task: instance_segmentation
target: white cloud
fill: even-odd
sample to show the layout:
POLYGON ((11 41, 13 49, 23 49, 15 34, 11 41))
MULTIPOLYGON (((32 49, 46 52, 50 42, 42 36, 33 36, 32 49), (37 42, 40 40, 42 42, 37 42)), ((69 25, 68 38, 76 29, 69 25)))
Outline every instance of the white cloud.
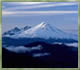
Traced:
POLYGON ((17 1, 17 4, 28 5, 39 4, 46 3, 48 2, 22 2, 18 3, 17 1))
POLYGON ((34 5, 39 4, 46 3, 48 2, 8 2, 5 4, 14 5, 34 5))
MULTIPOLYGON (((52 8, 59 6, 64 6, 77 5, 79 3, 75 2, 62 2, 54 3, 52 4, 51 2, 51 4, 47 2, 11 2, 10 5, 11 3, 18 4, 25 4, 20 6, 14 7, 3 9, 2 14, 3 16, 8 15, 18 15, 31 14, 61 14, 74 13, 78 13, 78 11, 18 11, 20 8, 20 10, 24 9, 22 10, 29 9, 41 8, 54 7, 52 8), (46 3, 44 4, 40 5, 42 4, 40 3, 46 3), (35 5, 31 6, 33 5, 31 4, 37 4, 35 5), (29 5, 29 6, 26 5, 30 4, 29 5)), ((14 5, 13 4, 13 6, 14 6, 14 5)))
POLYGON ((25 15, 30 14, 44 14, 42 15, 47 14, 69 14, 74 13, 78 13, 78 11, 16 11, 12 12, 6 11, 2 11, 2 15, 4 16, 9 15, 23 15, 27 14, 25 15))
MULTIPOLYGON (((29 9, 42 8, 52 7, 63 6, 68 6, 73 5, 77 5, 77 3, 74 3, 69 2, 65 3, 57 3, 53 4, 55 3, 51 4, 47 4, 41 5, 27 6, 26 5, 24 6, 20 6, 8 8, 7 8, 3 10, 8 10, 6 11, 11 10, 15 10, 22 9, 20 10, 25 9, 29 9)), ((29 3, 21 3, 24 4, 31 4, 29 3)), ((32 2, 34 5, 35 3, 34 1, 34 3, 32 2)), ((38 4, 37 2, 36 4, 38 4)), ((40 1, 40 3, 41 3, 41 2, 40 1)))
POLYGON ((12 12, 6 11, 2 11, 2 15, 9 15, 18 14, 16 12, 12 12))

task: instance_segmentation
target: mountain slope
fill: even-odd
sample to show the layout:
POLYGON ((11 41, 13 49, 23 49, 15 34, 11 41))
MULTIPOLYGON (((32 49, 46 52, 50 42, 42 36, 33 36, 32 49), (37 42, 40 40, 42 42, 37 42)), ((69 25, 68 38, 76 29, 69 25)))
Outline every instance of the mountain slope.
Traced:
POLYGON ((19 34, 23 31, 27 30, 32 27, 28 26, 24 26, 26 27, 20 28, 16 27, 6 32, 4 32, 2 36, 5 37, 5 36, 8 37, 18 34, 19 34))
POLYGON ((47 39, 51 38, 56 39, 76 39, 77 41, 78 37, 76 35, 65 33, 67 32, 64 32, 61 30, 55 27, 53 27, 50 25, 43 22, 40 24, 36 25, 36 26, 24 31, 19 34, 14 35, 13 37, 16 38, 24 38, 22 37, 31 38, 37 38, 35 37, 39 38, 43 38, 47 39))
POLYGON ((20 29, 17 27, 15 27, 15 28, 8 31, 4 33, 3 32, 3 36, 9 36, 14 35, 19 32, 20 32, 20 29))

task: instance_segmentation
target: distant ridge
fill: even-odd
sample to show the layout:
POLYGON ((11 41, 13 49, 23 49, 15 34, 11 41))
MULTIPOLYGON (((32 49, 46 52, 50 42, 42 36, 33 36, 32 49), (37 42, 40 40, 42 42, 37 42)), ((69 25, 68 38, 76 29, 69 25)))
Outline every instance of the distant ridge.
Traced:
POLYGON ((32 28, 30 26, 26 26, 22 28, 20 28, 16 27, 8 31, 3 33, 2 36, 10 36, 20 33, 22 31, 29 30, 27 29, 32 28))

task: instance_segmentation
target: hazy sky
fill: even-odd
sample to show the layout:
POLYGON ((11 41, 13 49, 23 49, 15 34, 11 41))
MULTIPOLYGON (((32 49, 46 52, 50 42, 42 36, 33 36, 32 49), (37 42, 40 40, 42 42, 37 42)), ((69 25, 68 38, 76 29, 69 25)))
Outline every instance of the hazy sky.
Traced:
POLYGON ((25 26, 27 25, 34 26, 38 24, 39 24, 44 21, 45 23, 50 24, 53 28, 54 26, 64 31, 71 33, 77 34, 78 30, 78 3, 76 2, 3 2, 2 5, 2 32, 8 31, 9 30, 17 26, 18 27, 20 28, 25 26))

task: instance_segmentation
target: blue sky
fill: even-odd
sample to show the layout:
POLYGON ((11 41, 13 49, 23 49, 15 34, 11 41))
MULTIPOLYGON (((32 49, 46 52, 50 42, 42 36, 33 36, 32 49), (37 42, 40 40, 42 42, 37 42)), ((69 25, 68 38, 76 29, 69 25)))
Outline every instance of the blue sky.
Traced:
POLYGON ((9 30, 15 27, 16 26, 20 28, 26 26, 26 25, 33 26, 34 26, 44 21, 44 22, 49 24, 52 25, 53 28, 54 26, 66 32, 70 33, 77 34, 78 30, 78 3, 76 2, 3 2, 2 5, 2 32, 8 31, 9 30))

